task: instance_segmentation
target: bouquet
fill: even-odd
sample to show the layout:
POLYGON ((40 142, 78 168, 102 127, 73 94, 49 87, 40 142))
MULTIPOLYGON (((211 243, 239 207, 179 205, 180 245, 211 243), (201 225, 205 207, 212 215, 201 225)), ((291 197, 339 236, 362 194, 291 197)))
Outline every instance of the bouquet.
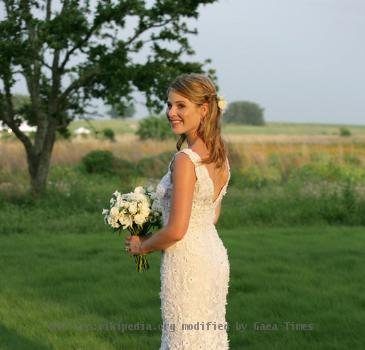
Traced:
MULTIPOLYGON (((152 186, 146 188, 139 186, 134 189, 134 192, 122 194, 117 191, 114 192, 110 201, 110 209, 103 209, 102 214, 104 217, 104 222, 112 227, 112 229, 120 234, 122 230, 128 230, 132 235, 145 236, 150 234, 149 230, 154 226, 158 229, 162 227, 162 211, 152 186)), ((134 255, 136 264, 136 269, 139 273, 149 269, 149 265, 146 254, 140 254, 138 255, 134 255)))

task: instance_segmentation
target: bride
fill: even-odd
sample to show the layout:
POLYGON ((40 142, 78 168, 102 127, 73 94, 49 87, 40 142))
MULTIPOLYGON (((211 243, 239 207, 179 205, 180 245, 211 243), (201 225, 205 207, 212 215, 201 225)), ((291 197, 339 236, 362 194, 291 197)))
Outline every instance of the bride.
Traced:
POLYGON ((222 199, 226 192, 230 176, 230 171, 226 146, 221 137, 221 118, 224 101, 217 96, 216 88, 210 79, 204 75, 191 73, 178 76, 169 86, 166 115, 174 133, 180 136, 177 145, 177 150, 155 192, 162 207, 163 221, 163 228, 151 235, 142 239, 137 236, 126 236, 125 245, 130 254, 145 254, 161 250, 160 276, 161 280, 161 309, 163 325, 160 350, 194 350, 199 349, 220 350, 229 349, 228 324, 225 320, 230 268, 227 251, 216 229, 215 225, 220 214, 222 199), (181 145, 186 139, 188 147, 181 150, 181 145))

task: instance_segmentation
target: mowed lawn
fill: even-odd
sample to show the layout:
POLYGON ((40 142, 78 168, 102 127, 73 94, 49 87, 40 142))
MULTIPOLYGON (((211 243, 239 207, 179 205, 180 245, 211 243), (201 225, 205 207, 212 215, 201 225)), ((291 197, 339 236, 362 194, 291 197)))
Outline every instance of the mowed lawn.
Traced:
MULTIPOLYGON (((0 294, 0 348, 6 350, 22 349, 26 350, 61 349, 97 350, 104 349, 158 349, 160 344, 160 286, 159 275, 160 251, 149 255, 151 268, 147 273, 139 274, 134 271, 134 260, 123 251, 123 237, 106 231, 98 234, 58 233, 9 234, 0 236, 0 257, 1 271, 0 294)), ((259 228, 244 227, 232 230, 219 230, 229 253, 231 269, 227 319, 229 326, 230 349, 363 349, 365 342, 364 332, 365 322, 365 227, 336 227, 259 228)))

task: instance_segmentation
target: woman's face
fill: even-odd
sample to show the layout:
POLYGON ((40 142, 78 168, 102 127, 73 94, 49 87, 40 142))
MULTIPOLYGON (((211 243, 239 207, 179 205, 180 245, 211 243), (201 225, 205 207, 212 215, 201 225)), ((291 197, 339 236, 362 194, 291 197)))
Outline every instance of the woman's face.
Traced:
POLYGON ((199 106, 192 102, 188 99, 174 91, 170 90, 168 97, 166 113, 173 132, 176 134, 188 134, 196 130, 199 126, 201 117, 204 116, 205 106, 199 106))

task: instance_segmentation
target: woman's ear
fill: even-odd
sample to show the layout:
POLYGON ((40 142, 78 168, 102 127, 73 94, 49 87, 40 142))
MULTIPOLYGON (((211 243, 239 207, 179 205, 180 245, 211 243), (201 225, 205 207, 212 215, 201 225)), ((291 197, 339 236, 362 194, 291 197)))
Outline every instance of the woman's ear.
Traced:
POLYGON ((201 114, 203 118, 206 117, 206 116, 208 112, 208 103, 203 103, 201 106, 201 114))

